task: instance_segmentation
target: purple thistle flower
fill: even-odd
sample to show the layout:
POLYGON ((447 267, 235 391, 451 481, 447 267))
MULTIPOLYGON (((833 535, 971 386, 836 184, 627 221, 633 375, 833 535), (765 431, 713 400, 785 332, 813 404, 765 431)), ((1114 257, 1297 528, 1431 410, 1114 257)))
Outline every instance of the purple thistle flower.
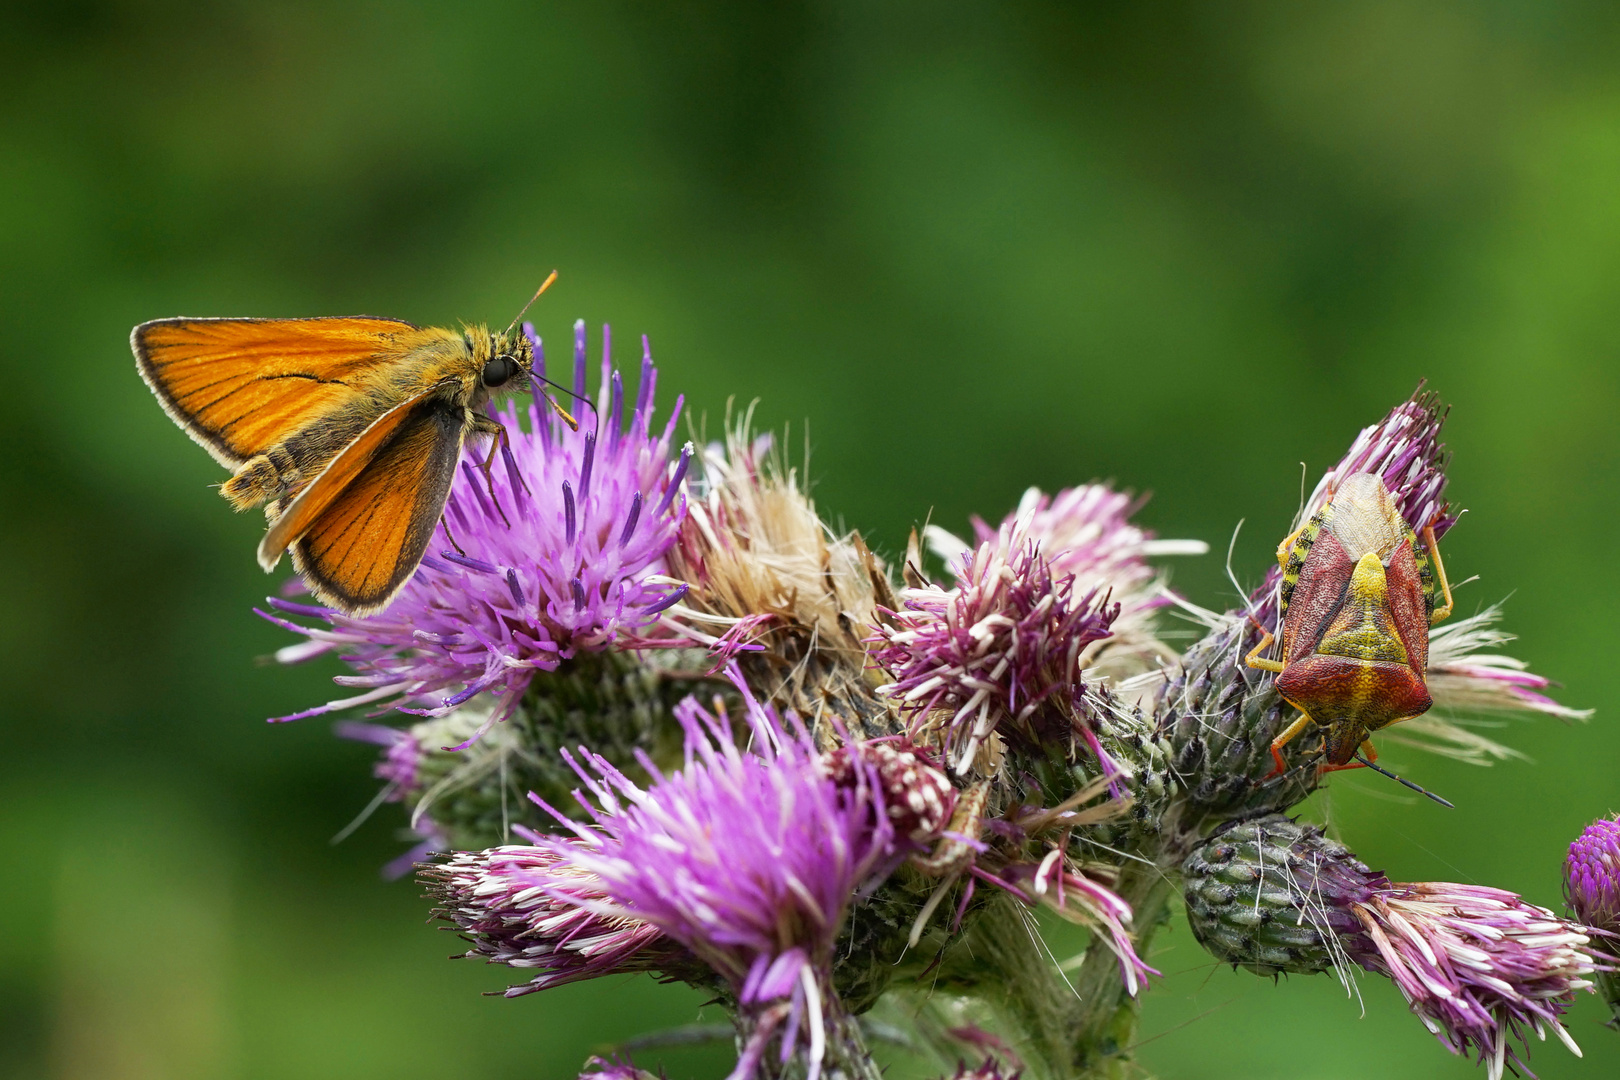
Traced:
POLYGON ((599 1057, 593 1057, 587 1064, 587 1071, 580 1074, 579 1080, 656 1080, 651 1074, 637 1068, 628 1058, 615 1055, 612 1061, 599 1057))
MULTIPOLYGON (((552 670, 574 654, 625 643, 650 644, 639 636, 684 594, 684 587, 663 575, 665 555, 687 510, 683 484, 690 446, 672 466, 669 451, 681 401, 660 433, 652 428, 655 369, 645 342, 640 388, 627 429, 621 424, 625 397, 621 376, 611 367, 605 327, 600 391, 594 412, 574 432, 554 414, 537 379, 534 400, 520 409, 515 400, 492 414, 510 434, 496 469, 493 501, 481 470, 466 460, 453 485, 434 550, 385 612, 360 618, 272 597, 270 605, 285 614, 323 619, 329 627, 307 626, 261 611, 265 618, 310 640, 278 654, 289 663, 325 651, 339 651, 356 673, 334 680, 362 693, 279 719, 289 720, 387 699, 406 712, 439 717, 486 690, 499 698, 488 724, 509 716, 535 672, 552 670)), ((585 344, 583 322, 576 323, 575 388, 584 392, 585 344)), ((544 373, 541 344, 524 325, 535 346, 537 375, 544 373)))
POLYGON ((1597 966, 1585 930, 1505 890, 1449 883, 1422 883, 1371 890, 1370 896, 1347 905, 1364 932, 1344 938, 1348 953, 1364 968, 1390 977, 1405 996, 1413 1012, 1448 1050, 1465 1056, 1472 1052, 1486 1067, 1491 1080, 1499 1080, 1506 1064, 1533 1076, 1509 1040, 1526 1043, 1530 1030, 1543 1040, 1549 1028, 1577 1057, 1582 1053, 1559 1019, 1578 990, 1590 989, 1597 966))
POLYGON ((554 861, 524 878, 555 903, 576 906, 595 919, 644 922, 687 948, 729 984, 743 1012, 758 1019, 734 1076, 748 1076, 770 1039, 779 1034, 784 1060, 802 1045, 813 1078, 825 1053, 826 1015, 837 1006, 830 989, 833 944, 853 896, 884 878, 914 846, 897 838, 883 803, 883 784, 874 765, 851 765, 847 779, 830 776, 807 731, 790 715, 787 723, 752 697, 734 664, 727 671, 741 693, 753 749, 739 751, 727 717, 710 714, 689 697, 676 711, 686 733, 686 765, 667 778, 644 756, 640 762, 655 779, 643 790, 602 758, 582 748, 576 768, 597 805, 589 806, 595 825, 583 826, 555 814, 575 838, 531 837, 554 861), (592 882, 589 896, 578 887, 582 876, 592 882))
MULTIPOLYGON (((1383 420, 1362 430, 1340 462, 1325 474, 1303 506, 1293 526, 1302 525, 1323 506, 1345 479, 1360 472, 1378 475, 1408 525, 1416 532, 1432 525, 1436 538, 1442 537, 1457 520, 1444 497, 1449 455, 1439 437, 1446 415, 1436 394, 1422 392, 1420 387, 1409 400, 1395 407, 1383 420)), ((1282 574, 1281 567, 1272 566, 1263 585, 1251 595, 1251 614, 1262 626, 1275 632, 1279 605, 1278 588, 1282 574)))
POLYGON ((1580 1051, 1560 1022, 1576 992, 1594 988, 1589 977, 1604 970, 1586 929, 1502 889, 1450 883, 1393 883, 1316 829, 1276 814, 1216 834, 1183 863, 1184 894, 1195 935, 1216 957, 1263 973, 1320 971, 1335 966, 1349 988, 1350 962, 1394 981, 1414 1013, 1448 1050, 1483 1061, 1492 1080, 1507 1067, 1530 1074, 1513 1042, 1526 1043, 1531 1031, 1544 1040, 1549 1029, 1579 1057, 1580 1051))
POLYGON ((1494 627, 1501 615, 1499 606, 1493 605, 1473 616, 1437 627, 1431 632, 1427 680, 1436 705, 1452 710, 1500 712, 1535 712, 1565 720, 1586 719, 1592 712, 1563 706, 1543 692, 1554 685, 1550 679, 1527 671, 1527 664, 1497 650, 1514 640, 1514 636, 1494 627))
POLYGON ((484 956, 487 962, 540 971, 530 981, 506 989, 508 998, 603 975, 652 971, 679 974, 701 967, 691 954, 650 924, 631 916, 600 914, 599 906, 612 900, 596 876, 572 863, 565 853, 514 844, 478 852, 455 852, 444 863, 422 868, 420 875, 440 904, 435 915, 456 926, 473 946, 463 957, 484 956))
POLYGON ((1564 866, 1566 899, 1576 918, 1586 925, 1613 934, 1620 934, 1620 818, 1594 820, 1571 845, 1564 866))
MULTIPOLYGON (((1121 620, 1128 621, 1171 602, 1162 586, 1159 573, 1146 559, 1156 556, 1201 555, 1208 551, 1207 543, 1189 540, 1160 540, 1129 521, 1146 500, 1099 483, 1065 489, 1051 496, 1034 487, 1027 490, 1014 510, 994 529, 979 516, 972 519, 977 544, 996 544, 1009 553, 1023 540, 1036 543, 1055 576, 1073 575, 1079 591, 1108 590, 1121 605, 1121 620)), ((956 570, 971 552, 967 544, 939 527, 931 526, 928 530, 930 548, 956 570)))
POLYGON ((871 658, 896 680, 878 690, 918 717, 918 727, 932 726, 941 712, 945 747, 958 772, 967 772, 982 741, 1006 721, 1024 724, 1041 704, 1054 695, 1072 697, 1079 689, 1086 646, 1106 638, 1121 606, 1095 590, 1080 592, 1073 575, 1057 576, 1032 539, 1018 535, 1012 544, 987 540, 956 566, 957 586, 947 589, 932 585, 901 590, 902 606, 872 639, 871 658))

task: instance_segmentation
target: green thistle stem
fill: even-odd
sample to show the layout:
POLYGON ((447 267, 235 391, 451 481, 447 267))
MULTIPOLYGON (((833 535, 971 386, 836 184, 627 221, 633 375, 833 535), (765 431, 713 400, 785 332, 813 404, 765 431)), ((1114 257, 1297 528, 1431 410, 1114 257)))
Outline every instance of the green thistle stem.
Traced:
MULTIPOLYGON (((826 1044, 820 1074, 823 1080, 883 1080, 883 1073, 868 1051, 859 1021, 837 1006, 836 999, 832 997, 833 1013, 824 1017, 826 1044)), ((808 1075, 808 1055, 802 1046, 783 1063, 778 1047, 774 1043, 766 1049, 755 1073, 759 1080, 801 1080, 808 1075)), ((740 1012, 735 1015, 737 1027, 737 1048, 740 1057, 757 1029, 757 1020, 752 1015, 740 1012)))
MULTIPOLYGON (((1137 1073, 1132 1063, 1141 1000, 1126 993, 1114 954, 1100 943, 1090 948, 1072 982, 1080 1000, 1072 1050, 1073 1071, 1068 1074, 1081 1080, 1122 1080, 1137 1073)), ((1122 870, 1116 893, 1131 905, 1137 954, 1146 957, 1156 928, 1167 921, 1169 896, 1177 889, 1175 870, 1181 860, 1172 851, 1161 851, 1151 865, 1128 860, 1122 870)))

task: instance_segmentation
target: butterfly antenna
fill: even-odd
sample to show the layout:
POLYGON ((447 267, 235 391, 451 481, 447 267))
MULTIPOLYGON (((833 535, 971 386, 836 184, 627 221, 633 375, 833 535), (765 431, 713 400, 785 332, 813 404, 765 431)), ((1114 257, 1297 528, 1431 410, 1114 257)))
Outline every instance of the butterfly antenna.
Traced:
POLYGON ((559 275, 557 270, 553 270, 530 299, 522 308, 509 325, 503 335, 509 335, 532 305, 557 279, 559 275))
POLYGON ((1447 800, 1410 781, 1403 778, 1379 766, 1359 753, 1353 754, 1354 760, 1371 769, 1394 780, 1408 788, 1425 796, 1448 808, 1455 808, 1454 804, 1447 800))

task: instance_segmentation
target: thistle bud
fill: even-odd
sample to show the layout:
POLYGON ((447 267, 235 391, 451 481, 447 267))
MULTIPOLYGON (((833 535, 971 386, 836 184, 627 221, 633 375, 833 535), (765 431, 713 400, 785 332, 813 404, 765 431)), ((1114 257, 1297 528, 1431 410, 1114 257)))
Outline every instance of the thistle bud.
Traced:
POLYGON ((1217 958, 1263 975, 1286 973, 1310 974, 1329 970, 1344 958, 1333 933, 1355 932, 1360 926, 1346 910, 1351 902, 1365 898, 1388 879, 1357 861, 1347 849, 1326 839, 1318 829, 1275 815, 1220 833, 1190 855, 1182 865, 1187 916, 1196 938, 1217 958))
POLYGON ((1187 653, 1159 699, 1157 735, 1171 744, 1171 769, 1178 775, 1194 810, 1216 818, 1230 818, 1285 809, 1303 799, 1316 785, 1316 770, 1305 762, 1312 754, 1308 740, 1297 739, 1283 750, 1290 770, 1275 778, 1269 745, 1297 715, 1275 689, 1269 676, 1244 666, 1244 655, 1260 638, 1252 623, 1242 616, 1223 619, 1187 653))
POLYGON ((483 700, 401 730, 368 724, 340 724, 338 734, 381 744, 386 748, 374 774, 395 786, 390 800, 402 802, 417 821, 430 820, 445 843, 454 850, 480 850, 509 842, 513 825, 549 832, 558 824, 527 798, 532 790, 552 805, 582 815, 583 811, 571 796, 580 779, 558 751, 589 746, 634 777, 645 777, 634 756, 639 750, 661 767, 677 764, 682 753, 682 730, 672 714, 673 705, 697 687, 703 658, 686 649, 637 653, 582 653, 552 671, 534 674, 523 700, 504 723, 490 724, 490 704, 483 700))
POLYGON ((1578 1056, 1580 1052, 1560 1019, 1580 990, 1590 990, 1599 965, 1585 929, 1504 890, 1445 882, 1393 884, 1314 829, 1274 815, 1238 826, 1209 840, 1183 863, 1188 914, 1196 936, 1217 957, 1265 974, 1322 971, 1335 966, 1348 981, 1348 962, 1390 979, 1428 1030, 1452 1053, 1479 1059, 1491 1080, 1499 1080, 1506 1068, 1529 1073, 1519 1047, 1550 1032, 1578 1056))
MULTIPOLYGON (((1596 930, 1620 936, 1620 819, 1597 819, 1571 844, 1565 864, 1565 895, 1569 908, 1580 922, 1596 930)), ((1610 1025, 1620 1027, 1620 975, 1610 969, 1596 972, 1596 984, 1616 1017, 1610 1025)), ((1616 952, 1612 939, 1605 952, 1616 952)))

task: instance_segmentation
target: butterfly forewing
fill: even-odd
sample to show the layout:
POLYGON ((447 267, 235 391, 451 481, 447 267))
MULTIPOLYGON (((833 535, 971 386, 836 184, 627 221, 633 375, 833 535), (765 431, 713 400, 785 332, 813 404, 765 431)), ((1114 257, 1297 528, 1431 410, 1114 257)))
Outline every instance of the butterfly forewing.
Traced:
POLYGON ((409 323, 380 317, 295 319, 163 319, 136 326, 131 340, 141 373, 171 415, 221 462, 234 468, 318 418, 358 399, 364 391, 358 384, 408 351, 422 332, 409 323))
MULTIPOLYGON (((318 595, 351 614, 366 614, 383 608, 415 571, 432 536, 451 485, 466 428, 464 412, 442 396, 431 394, 395 409, 401 419, 350 480, 331 483, 332 497, 322 494, 319 510, 291 542, 295 565, 318 595)), ((310 488, 322 485, 324 474, 310 488)))

